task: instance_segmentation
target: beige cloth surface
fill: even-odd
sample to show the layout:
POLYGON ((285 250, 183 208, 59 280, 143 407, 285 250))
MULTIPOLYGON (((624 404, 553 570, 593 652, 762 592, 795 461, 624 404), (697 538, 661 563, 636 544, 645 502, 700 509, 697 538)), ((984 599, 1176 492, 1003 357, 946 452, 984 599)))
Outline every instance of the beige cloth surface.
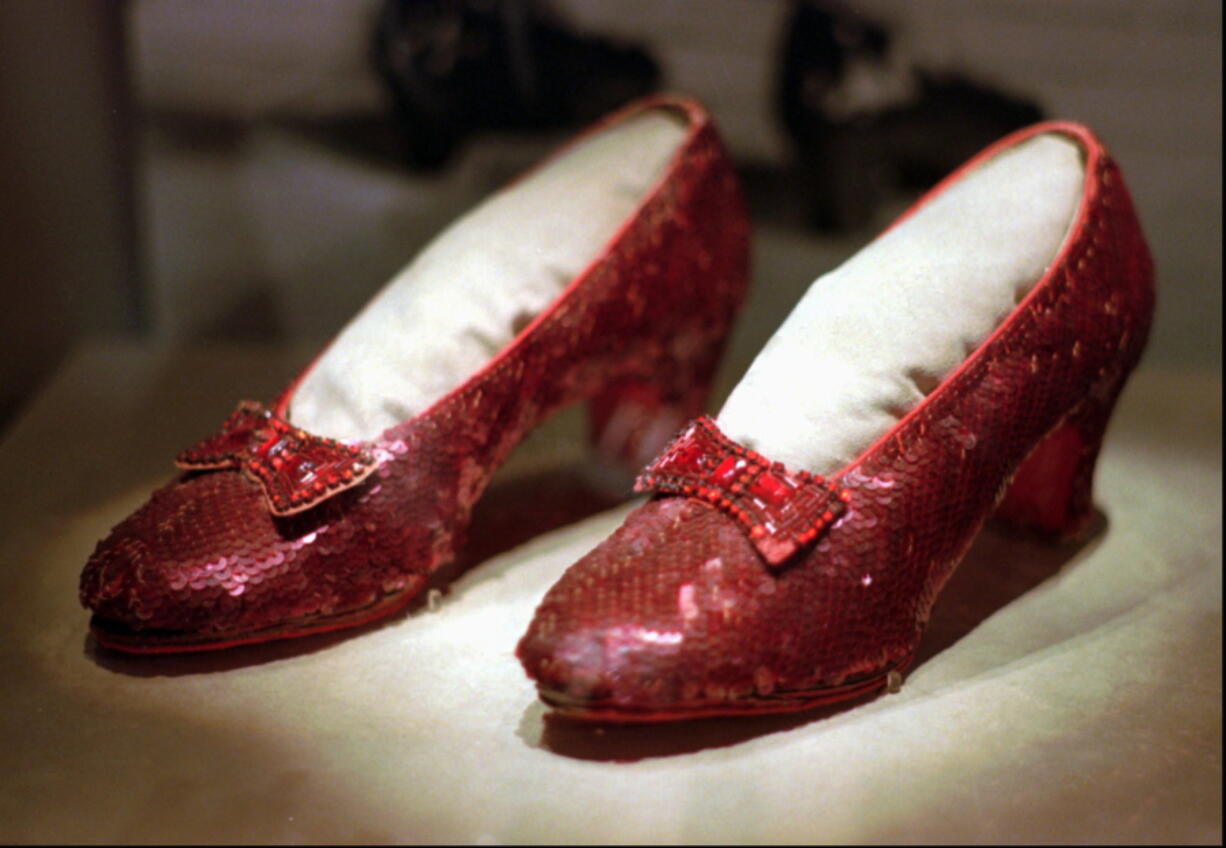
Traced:
POLYGON ((1219 378, 1143 372, 1129 385, 1109 434, 1097 481, 1102 531, 1081 548, 1055 549, 985 531, 940 600, 919 661, 899 694, 823 714, 598 731, 549 724, 512 652, 539 598, 564 569, 616 526, 627 504, 510 544, 535 532, 547 499, 580 464, 572 437, 581 419, 563 416, 533 436, 496 482, 473 543, 496 553, 458 579, 433 610, 426 605, 359 632, 198 656, 129 659, 94 650, 75 594, 79 570, 98 539, 168 477, 174 452, 214 428, 240 397, 269 397, 306 357, 254 347, 167 351, 97 344, 82 348, 0 445, 0 623, 5 647, 0 656, 0 839, 9 842, 561 842, 1219 842, 1221 838, 1221 391, 1219 378))

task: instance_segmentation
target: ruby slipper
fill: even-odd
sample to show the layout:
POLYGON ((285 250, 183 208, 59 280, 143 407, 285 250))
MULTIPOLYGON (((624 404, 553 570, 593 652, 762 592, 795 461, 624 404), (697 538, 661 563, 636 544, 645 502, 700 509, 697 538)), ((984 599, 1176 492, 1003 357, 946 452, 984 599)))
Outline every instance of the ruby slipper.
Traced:
POLYGON ((717 420, 700 419, 685 428, 639 478, 637 489, 654 494, 607 539, 567 571, 543 598, 517 652, 545 702, 571 718, 630 722, 800 710, 897 685, 914 655, 936 596, 990 515, 1050 537, 1076 536, 1090 521, 1092 473, 1113 405, 1145 344, 1153 310, 1152 264, 1118 167, 1088 129, 1071 123, 1044 123, 1004 138, 945 180, 864 251, 813 285, 729 397, 717 420))
POLYGON ((363 624, 400 609, 424 587, 428 574, 455 556, 471 510, 495 470, 525 434, 554 411, 579 400, 590 401, 592 440, 610 457, 642 465, 683 421, 699 412, 746 282, 748 230, 736 181, 710 119, 697 103, 659 96, 630 106, 612 115, 445 231, 372 301, 271 405, 243 402, 217 433, 179 455, 181 473, 100 543, 81 574, 80 601, 94 612, 90 629, 101 645, 132 652, 193 651, 299 636, 363 624))

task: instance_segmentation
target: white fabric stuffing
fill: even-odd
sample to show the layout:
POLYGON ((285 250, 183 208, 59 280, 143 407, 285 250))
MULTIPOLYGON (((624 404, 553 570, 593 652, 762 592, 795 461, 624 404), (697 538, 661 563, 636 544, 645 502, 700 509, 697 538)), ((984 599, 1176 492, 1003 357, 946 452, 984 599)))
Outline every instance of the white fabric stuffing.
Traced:
POLYGON ((497 193, 443 231, 345 327, 295 391, 289 416, 296 425, 316 434, 344 440, 369 439, 423 411, 477 371, 555 298, 599 253, 661 175, 686 133, 688 126, 680 114, 660 107, 630 118, 582 142, 549 165, 497 193))
POLYGON ((838 268, 817 280, 759 354, 718 415, 718 425, 732 438, 789 467, 826 475, 841 469, 882 435, 973 352, 1035 285, 1059 251, 1078 210, 1085 175, 1081 147, 1062 134, 1039 135, 991 159, 939 195, 914 216, 886 233, 838 268))

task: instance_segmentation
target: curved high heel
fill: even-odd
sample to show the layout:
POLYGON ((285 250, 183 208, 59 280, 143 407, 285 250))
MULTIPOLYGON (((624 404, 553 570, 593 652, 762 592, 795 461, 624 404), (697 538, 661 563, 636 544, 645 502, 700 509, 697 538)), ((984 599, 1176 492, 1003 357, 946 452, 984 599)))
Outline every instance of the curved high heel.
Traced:
MULTIPOLYGON (((81 574, 80 601, 94 613, 90 628, 99 644, 142 653, 206 650, 354 627, 402 609, 425 585, 429 574, 454 557, 474 504, 499 466, 526 433, 561 407, 588 399, 595 409, 593 436, 606 452, 620 459, 657 450, 677 421, 700 413, 711 371, 745 290, 748 229, 736 180, 708 115, 692 100, 658 96, 632 105, 604 120, 497 197, 516 196, 521 218, 495 222, 504 230, 487 235, 488 204, 448 231, 394 282, 269 406, 245 401, 216 434, 179 455, 180 474, 100 543, 81 574), (566 203, 574 179, 605 180, 612 209, 626 208, 567 273, 554 266, 519 268, 547 247, 522 243, 524 196, 544 215, 559 211, 539 204, 566 203), (528 288, 556 277, 556 294, 534 313, 518 302, 519 292, 451 291, 453 268, 508 234, 513 255, 488 285, 502 284, 501 274, 524 273, 528 288), (427 294, 450 310, 504 310, 502 319, 460 327, 453 338, 415 339, 435 329, 420 314, 427 294), (446 368, 459 375, 451 385, 428 382, 446 368), (452 361, 476 355, 479 367, 469 371, 452 361), (435 345, 423 355, 418 342, 435 345)), ((567 233, 548 228, 542 238, 567 239, 567 233)), ((479 271, 504 259, 495 251, 479 271)), ((435 311, 440 323, 454 314, 435 311)))

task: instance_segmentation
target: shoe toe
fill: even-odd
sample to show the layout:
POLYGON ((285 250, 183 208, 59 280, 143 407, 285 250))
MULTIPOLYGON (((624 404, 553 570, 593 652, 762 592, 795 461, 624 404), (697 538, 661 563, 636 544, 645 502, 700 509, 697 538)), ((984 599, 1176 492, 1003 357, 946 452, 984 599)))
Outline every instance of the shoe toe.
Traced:
POLYGON ((652 501, 635 511, 614 534, 571 568, 544 598, 517 652, 546 699, 556 704, 640 711, 688 709, 727 705, 770 694, 776 686, 788 638, 773 616, 779 579, 767 572, 744 535, 727 517, 704 504, 678 497, 652 501))
POLYGON ((277 526, 255 485, 236 473, 188 474, 154 493, 147 503, 121 523, 98 546, 83 570, 80 586, 80 602, 105 621, 132 630, 164 630, 219 633, 250 629, 294 612, 293 607, 319 606, 321 599, 305 596, 292 578, 291 563, 305 537, 294 528, 277 526))

